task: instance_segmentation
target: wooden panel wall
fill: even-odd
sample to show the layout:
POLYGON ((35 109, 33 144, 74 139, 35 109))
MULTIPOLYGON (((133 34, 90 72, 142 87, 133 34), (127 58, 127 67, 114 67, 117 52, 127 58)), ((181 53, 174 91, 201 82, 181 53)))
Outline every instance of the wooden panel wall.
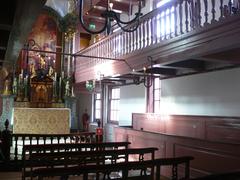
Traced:
MULTIPOLYGON (((157 154, 157 157, 171 157, 185 155, 191 155, 195 158, 191 165, 191 177, 197 177, 207 175, 207 174, 218 173, 240 170, 240 118, 197 116, 184 116, 180 115, 162 116, 155 114, 133 114, 133 128, 115 127, 115 140, 119 141, 126 140, 132 142, 131 147, 149 147, 151 146, 160 148, 157 154)), ((169 171, 165 169, 164 174, 169 176, 169 171)))

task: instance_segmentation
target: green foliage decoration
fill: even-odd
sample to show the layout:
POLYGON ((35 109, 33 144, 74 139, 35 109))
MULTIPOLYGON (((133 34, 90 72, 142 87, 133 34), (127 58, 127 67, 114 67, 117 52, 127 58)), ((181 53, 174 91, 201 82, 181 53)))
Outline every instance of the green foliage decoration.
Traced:
POLYGON ((59 20, 59 24, 58 24, 60 31, 64 33, 66 38, 71 38, 76 31, 77 24, 78 20, 78 18, 76 14, 72 12, 73 13, 67 13, 64 17, 59 20))

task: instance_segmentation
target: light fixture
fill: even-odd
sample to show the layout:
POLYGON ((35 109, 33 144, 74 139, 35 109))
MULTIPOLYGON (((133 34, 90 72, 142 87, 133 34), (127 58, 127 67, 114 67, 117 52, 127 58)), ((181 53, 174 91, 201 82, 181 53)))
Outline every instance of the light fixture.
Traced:
POLYGON ((146 74, 146 67, 143 68, 144 74, 143 83, 146 88, 150 88, 153 84, 154 79, 152 70, 153 66, 153 61, 151 56, 148 56, 148 61, 150 61, 150 75, 148 74, 146 74))
POLYGON ((82 26, 84 30, 91 34, 98 34, 103 32, 106 31, 108 35, 111 33, 112 27, 112 22, 115 20, 118 25, 123 31, 127 32, 131 32, 135 31, 138 27, 141 14, 141 8, 142 2, 145 0, 138 0, 138 10, 133 19, 129 21, 122 21, 118 15, 114 10, 113 8, 114 4, 108 0, 107 1, 107 6, 106 10, 102 13, 102 17, 105 19, 104 26, 99 30, 92 30, 87 27, 87 25, 85 25, 83 18, 84 13, 83 10, 83 1, 85 0, 80 0, 79 15, 80 23, 82 26), (134 24, 134 26, 130 28, 125 26, 130 25, 130 24, 134 24))

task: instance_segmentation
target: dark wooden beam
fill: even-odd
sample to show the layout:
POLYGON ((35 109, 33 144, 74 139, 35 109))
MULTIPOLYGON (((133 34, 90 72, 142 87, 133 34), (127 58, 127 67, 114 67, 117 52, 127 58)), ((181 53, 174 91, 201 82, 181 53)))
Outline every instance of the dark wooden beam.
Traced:
POLYGON ((189 59, 191 60, 187 60, 173 63, 162 66, 164 67, 166 66, 171 67, 177 69, 191 69, 197 71, 201 71, 205 69, 205 62, 200 60, 189 59))
POLYGON ((0 50, 6 51, 7 48, 4 46, 0 46, 0 50))
POLYGON ((146 70, 146 73, 160 74, 163 75, 172 75, 170 76, 176 75, 177 70, 173 68, 172 69, 170 68, 156 67, 149 69, 146 70))
POLYGON ((0 24, 0 30, 11 31, 12 26, 10 25, 4 24, 0 24))

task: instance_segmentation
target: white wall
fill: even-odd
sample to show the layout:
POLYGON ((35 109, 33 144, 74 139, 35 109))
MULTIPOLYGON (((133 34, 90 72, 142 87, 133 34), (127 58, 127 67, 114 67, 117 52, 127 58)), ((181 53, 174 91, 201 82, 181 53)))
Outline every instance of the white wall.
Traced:
POLYGON ((120 108, 119 125, 122 126, 127 126, 132 125, 132 113, 145 113, 146 105, 145 86, 142 84, 138 85, 132 85, 120 87, 120 108))
POLYGON ((240 116, 240 68, 235 68, 237 69, 232 69, 212 72, 208 73, 194 75, 182 77, 171 79, 162 80, 162 94, 161 109, 161 113, 172 114, 206 115, 227 116, 240 116))

